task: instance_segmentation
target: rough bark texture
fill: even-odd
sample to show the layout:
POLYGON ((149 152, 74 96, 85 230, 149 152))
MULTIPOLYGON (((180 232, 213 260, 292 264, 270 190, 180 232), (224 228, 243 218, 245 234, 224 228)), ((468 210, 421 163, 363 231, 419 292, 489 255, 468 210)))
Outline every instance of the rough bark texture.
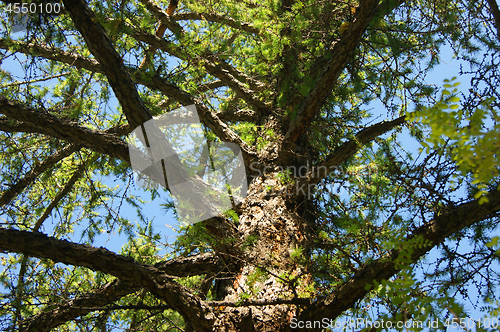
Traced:
MULTIPOLYGON (((268 192, 285 189, 277 177, 277 172, 269 172, 253 180, 249 189, 247 198, 241 207, 240 223, 238 229, 243 240, 256 239, 243 251, 243 256, 238 258, 241 262, 235 278, 221 284, 222 288, 219 295, 222 301, 237 302, 245 294, 251 295, 251 299, 258 299, 266 301, 273 301, 279 299, 292 299, 297 297, 297 290, 283 279, 283 275, 302 276, 306 273, 304 266, 300 267, 294 264, 290 256, 296 250, 305 244, 307 224, 306 220, 301 216, 298 206, 286 200, 287 196, 271 194, 268 192)), ((283 304, 255 307, 232 308, 228 307, 218 313, 219 318, 214 326, 215 330, 242 331, 286 331, 290 318, 295 315, 295 307, 283 304)))

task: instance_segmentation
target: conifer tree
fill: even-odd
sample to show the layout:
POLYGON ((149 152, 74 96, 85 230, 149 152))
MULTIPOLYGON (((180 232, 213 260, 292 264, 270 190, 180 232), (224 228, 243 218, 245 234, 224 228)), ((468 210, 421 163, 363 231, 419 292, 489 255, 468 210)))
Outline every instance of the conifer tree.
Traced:
MULTIPOLYGON (((0 232, 1 270, 0 327, 7 331, 313 331, 333 329, 347 319, 386 323, 378 326, 354 326, 356 330, 410 329, 397 323, 422 322, 424 329, 438 330, 457 321, 482 318, 467 316, 462 300, 476 300, 469 290, 476 287, 488 317, 498 315, 498 237, 494 237, 500 209, 499 174, 500 128, 499 107, 500 13, 496 1, 394 0, 231 0, 213 1, 119 0, 64 0, 57 2, 2 3, 0 46, 0 166, 0 232), (158 228, 143 215, 144 200, 165 198, 176 183, 138 187, 127 139, 136 128, 193 104, 209 146, 228 143, 241 153, 246 178, 246 198, 231 201, 231 210, 182 227, 174 241, 166 242, 158 228), (428 80, 427 75, 442 62, 442 52, 452 52, 462 65, 457 79, 442 74, 445 83, 428 80), (93 243, 101 233, 126 235, 128 241, 117 253, 93 243)), ((186 171, 199 185, 217 160, 200 150, 199 158, 174 156, 164 163, 194 166, 186 171)), ((166 210, 182 215, 172 200, 162 202, 166 210)))

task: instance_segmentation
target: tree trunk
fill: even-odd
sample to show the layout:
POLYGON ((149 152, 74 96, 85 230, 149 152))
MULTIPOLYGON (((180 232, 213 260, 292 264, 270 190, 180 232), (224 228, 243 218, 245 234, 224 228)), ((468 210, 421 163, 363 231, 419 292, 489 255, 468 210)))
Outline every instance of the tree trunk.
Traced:
MULTIPOLYGON (((221 300, 231 302, 247 300, 274 301, 278 299, 291 299, 296 298, 304 292, 304 286, 308 283, 309 277, 305 267, 298 264, 299 254, 305 245, 307 222, 301 213, 307 204, 304 200, 301 205, 294 201, 294 193, 288 189, 280 182, 281 175, 276 170, 266 174, 262 174, 251 182, 246 200, 242 205, 242 213, 240 217, 239 229, 243 236, 243 246, 242 257, 231 257, 238 260, 239 269, 236 278, 224 281, 218 295, 221 300)), ((288 331, 290 319, 296 315, 297 308, 293 305, 282 304, 280 305, 252 306, 235 308, 231 307, 220 307, 215 330, 219 331, 288 331)))

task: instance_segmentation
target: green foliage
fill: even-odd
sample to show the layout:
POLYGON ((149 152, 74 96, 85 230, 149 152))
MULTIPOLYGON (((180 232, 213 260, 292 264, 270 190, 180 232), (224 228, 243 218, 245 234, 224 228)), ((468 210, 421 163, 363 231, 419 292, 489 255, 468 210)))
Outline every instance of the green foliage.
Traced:
POLYGON ((290 253, 290 256, 291 262, 298 265, 299 264, 303 264, 305 259, 304 253, 304 249, 300 247, 296 248, 290 253))
POLYGON ((261 283, 267 280, 269 276, 268 272, 264 269, 263 269, 256 267, 253 271, 253 272, 249 274, 247 278, 246 283, 250 290, 253 295, 255 295, 259 292, 260 288, 261 287, 256 287, 256 283, 261 283))
POLYGON ((255 124, 248 122, 244 122, 240 123, 235 126, 235 130, 239 135, 244 142, 250 145, 253 145, 257 136, 257 129, 255 124))
POLYGON ((253 295, 247 292, 241 292, 239 295, 239 300, 238 298, 237 304, 240 305, 244 302, 251 299, 253 295))
POLYGON ((209 234, 205 226, 200 223, 196 223, 189 226, 180 227, 179 234, 176 240, 175 245, 176 250, 182 255, 192 254, 198 252, 207 252, 209 249, 211 244, 215 245, 214 239, 209 234))
POLYGON ((225 217, 237 224, 239 223, 239 217, 237 213, 233 210, 229 210, 225 212, 224 213, 225 217))
POLYGON ((292 183, 293 181, 292 174, 292 170, 290 169, 286 169, 281 172, 277 173, 277 178, 280 182, 283 185, 287 185, 292 183))
POLYGON ((259 235, 255 234, 250 234, 245 240, 242 245, 242 248, 246 248, 251 247, 255 245, 259 237, 259 235))
POLYGON ((425 108, 408 114, 410 121, 417 121, 430 128, 430 135, 421 143, 428 154, 431 149, 439 151, 455 162, 462 176, 470 175, 474 180, 470 183, 477 188, 473 198, 480 198, 480 203, 487 202, 486 190, 500 173, 500 156, 498 152, 500 148, 500 117, 492 106, 495 100, 492 96, 484 99, 477 108, 468 111, 460 107, 460 99, 457 94, 459 84, 455 77, 450 80, 446 80, 440 99, 434 106, 425 108))
POLYGON ((395 261, 395 265, 397 269, 404 269, 409 267, 413 262, 412 255, 415 249, 420 249, 431 245, 431 241, 425 239, 421 236, 416 236, 404 242, 404 246, 400 246, 399 254, 395 261))

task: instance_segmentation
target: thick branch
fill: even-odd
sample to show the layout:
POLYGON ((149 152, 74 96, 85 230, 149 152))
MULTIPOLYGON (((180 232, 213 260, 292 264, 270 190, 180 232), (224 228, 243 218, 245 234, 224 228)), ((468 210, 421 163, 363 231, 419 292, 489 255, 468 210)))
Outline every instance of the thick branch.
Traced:
POLYGON ((4 117, 0 117, 0 131, 8 132, 13 133, 23 132, 24 133, 36 133, 40 134, 44 131, 40 129, 42 128, 25 123, 4 117))
MULTIPOLYGON (((55 308, 49 311, 45 310, 27 320, 24 324, 26 331, 47 331, 76 318, 87 314, 99 308, 105 307, 121 298, 134 292, 140 289, 137 285, 120 280, 116 280, 107 284, 102 288, 91 293, 83 295, 65 303, 60 304, 55 308)), ((212 252, 188 257, 180 257, 156 264, 155 267, 166 274, 178 277, 184 277, 217 272, 217 259, 212 252)))
POLYGON ((220 79, 251 107, 257 112, 265 111, 267 107, 265 103, 255 96, 255 91, 259 91, 265 88, 264 84, 252 79, 245 75, 239 73, 235 73, 236 70, 217 56, 213 54, 207 54, 202 57, 206 61, 205 68, 208 73, 220 79), (251 89, 247 88, 244 83, 248 83, 251 89), (237 74, 241 74, 239 80, 237 74))
POLYGON ((318 165, 315 165, 311 172, 305 177, 300 179, 298 185, 299 188, 307 184, 316 184, 318 183, 337 166, 341 165, 357 152, 364 145, 368 143, 377 137, 389 131, 405 122, 405 117, 403 116, 391 121, 383 121, 361 130, 354 138, 344 143, 338 147, 322 162, 318 165))
POLYGON ((356 12, 356 20, 352 22, 340 41, 335 45, 331 53, 331 60, 327 63, 326 67, 305 101, 300 108, 285 137, 284 141, 287 146, 293 145, 305 132, 311 123, 314 117, 319 111, 324 104, 331 92, 338 78, 344 69, 347 62, 352 53, 357 46, 362 36, 374 14, 378 4, 379 0, 366 0, 360 2, 360 6, 356 12))
POLYGON ((124 114, 131 125, 135 127, 139 126, 152 118, 139 95, 137 90, 128 72, 123 64, 122 59, 113 47, 111 42, 104 29, 97 21, 94 15, 83 0, 63 0, 65 7, 69 13, 75 26, 81 33, 84 38, 89 49, 99 62, 115 94, 123 109, 124 114))
POLYGON ((343 144, 334 150, 318 167, 328 167, 341 165, 343 163, 352 156, 363 146, 379 136, 384 134, 405 122, 405 115, 390 121, 383 121, 361 130, 354 138, 343 144))
POLYGON ((65 51, 39 44, 22 42, 23 41, 8 40, 1 38, 0 41, 0 49, 3 49, 41 57, 65 63, 73 67, 85 69, 92 72, 103 72, 101 66, 97 60, 84 57, 76 53, 65 51))
POLYGON ((92 130, 71 121, 61 119, 49 113, 36 110, 29 107, 12 102, 3 97, 0 97, 0 113, 5 115, 10 118, 29 125, 35 127, 39 128, 39 132, 53 137, 59 138, 74 144, 79 144, 94 151, 103 153, 120 159, 127 162, 129 161, 128 145, 114 135, 104 132, 92 130))
POLYGON ((16 252, 35 257, 51 259, 55 262, 84 267, 112 275, 126 282, 149 289, 157 298, 163 300, 182 315, 195 329, 208 330, 213 322, 214 316, 211 309, 200 298, 190 293, 188 289, 180 285, 173 280, 174 277, 165 273, 153 266, 136 262, 131 258, 118 255, 103 248, 97 248, 56 239, 39 233, 34 233, 9 229, 0 229, 0 251, 16 252))
POLYGON ((372 284, 374 280, 389 279, 401 269, 396 265, 395 260, 404 248, 410 245, 410 241, 418 236, 429 242, 429 246, 412 246, 413 251, 410 258, 415 262, 434 247, 441 243, 449 236, 482 220, 497 216, 500 210, 500 191, 494 190, 488 194, 489 202, 481 205, 475 200, 449 209, 435 219, 420 227, 399 244, 397 249, 393 249, 390 254, 377 260, 356 273, 353 277, 325 299, 311 306, 299 316, 299 320, 319 320, 324 317, 334 319, 353 306, 355 302, 364 297, 368 292, 364 287, 368 284, 372 284))
POLYGON ((197 92, 201 93, 216 89, 222 87, 227 86, 225 83, 220 80, 215 80, 215 81, 204 83, 197 87, 197 92))
POLYGON ((497 4, 496 0, 487 0, 489 4, 490 8, 490 10, 494 18, 495 23, 495 27, 497 30, 497 38, 500 42, 500 11, 497 4))
POLYGON ((164 271, 170 275, 178 277, 184 277, 204 274, 217 272, 217 265, 218 259, 213 252, 191 256, 185 257, 180 257, 170 260, 165 261, 155 264, 158 269, 164 271))
POLYGON ((257 117, 257 115, 253 110, 247 109, 242 109, 244 110, 226 111, 225 111, 217 113, 218 117, 225 121, 246 121, 250 122, 254 121, 257 117))

